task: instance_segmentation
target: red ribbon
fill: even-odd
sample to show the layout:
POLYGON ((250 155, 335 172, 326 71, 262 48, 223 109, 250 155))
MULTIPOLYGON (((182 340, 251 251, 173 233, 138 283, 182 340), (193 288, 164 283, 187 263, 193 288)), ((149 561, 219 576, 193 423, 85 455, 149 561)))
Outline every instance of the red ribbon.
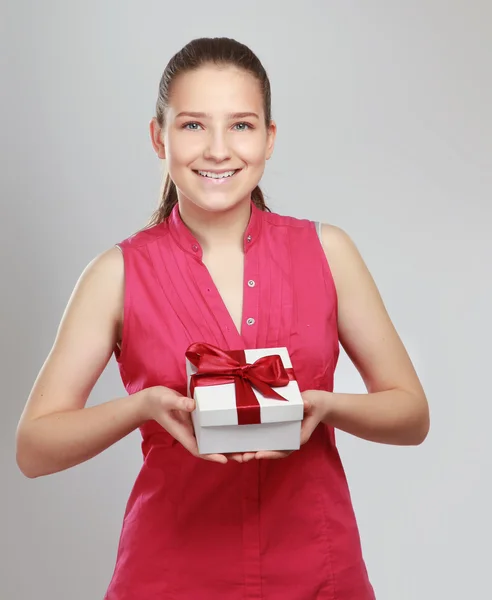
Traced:
POLYGON ((287 401, 284 397, 277 393, 272 387, 282 387, 296 379, 292 368, 285 368, 279 355, 272 355, 263 357, 257 360, 252 364, 247 364, 244 350, 226 351, 209 344, 201 343, 195 343, 189 346, 185 354, 187 358, 196 368, 197 372, 190 377, 190 392, 193 397, 195 386, 205 386, 220 385, 235 382, 236 404, 239 424, 261 424, 260 405, 252 387, 257 389, 263 396, 272 399, 287 401))

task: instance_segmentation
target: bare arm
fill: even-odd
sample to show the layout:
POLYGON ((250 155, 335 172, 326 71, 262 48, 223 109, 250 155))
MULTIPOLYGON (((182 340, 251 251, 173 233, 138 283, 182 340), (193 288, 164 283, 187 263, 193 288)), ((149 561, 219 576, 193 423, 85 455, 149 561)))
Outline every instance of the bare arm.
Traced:
POLYGON ((322 241, 334 278, 338 296, 339 318, 338 322, 340 342, 360 374, 369 394, 331 394, 327 399, 329 407, 326 421, 335 427, 367 440, 398 445, 411 445, 421 443, 427 435, 429 428, 429 411, 426 396, 410 359, 389 317, 374 281, 356 247, 348 235, 342 229, 329 225, 322 225, 322 241))
POLYGON ((118 248, 113 248, 92 261, 84 271, 79 279, 65 311, 53 346, 36 380, 21 417, 17 430, 17 460, 19 468, 27 477, 35 477, 59 471, 80 463, 96 455, 135 429, 143 421, 142 404, 137 397, 127 397, 113 400, 104 404, 82 410, 94 385, 110 359, 117 337, 123 299, 123 259, 118 248))
MULTIPOLYGON (((120 249, 112 248, 92 261, 81 275, 68 304, 60 324, 54 344, 36 380, 20 419, 17 430, 16 445, 18 466, 24 475, 33 478, 65 470, 92 458, 127 435, 148 420, 155 420, 194 455, 199 456, 189 413, 195 408, 193 401, 164 386, 157 386, 89 408, 85 407, 88 397, 110 358, 118 338, 123 313, 124 264, 120 249)), ((202 456, 210 461, 227 462, 227 458, 222 455, 202 456)))

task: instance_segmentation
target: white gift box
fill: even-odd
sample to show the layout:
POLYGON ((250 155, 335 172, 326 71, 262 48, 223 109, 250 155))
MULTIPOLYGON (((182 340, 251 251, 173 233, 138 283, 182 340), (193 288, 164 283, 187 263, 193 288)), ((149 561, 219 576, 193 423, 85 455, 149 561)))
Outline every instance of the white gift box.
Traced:
MULTIPOLYGON (((304 409, 303 401, 297 381, 292 380, 285 386, 271 388, 286 400, 265 398, 253 385, 253 390, 260 406, 261 424, 239 424, 234 382, 217 385, 196 385, 193 395, 196 403, 196 408, 191 415, 200 454, 245 452, 265 450, 297 450, 300 446, 300 435, 304 409)), ((252 364, 261 357, 279 355, 285 369, 292 368, 290 357, 286 347, 263 349, 252 349, 244 351, 247 364, 252 364)), ((191 396, 190 389, 191 376, 197 372, 197 368, 186 357, 186 369, 188 384, 188 396, 191 396)))

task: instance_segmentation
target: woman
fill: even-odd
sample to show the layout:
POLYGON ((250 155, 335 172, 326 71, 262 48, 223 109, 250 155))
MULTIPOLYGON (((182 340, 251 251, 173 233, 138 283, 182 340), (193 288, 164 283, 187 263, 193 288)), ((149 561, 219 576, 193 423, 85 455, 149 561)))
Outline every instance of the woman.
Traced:
POLYGON ((274 147, 276 128, 271 116, 269 79, 259 60, 247 47, 231 39, 194 39, 171 59, 161 79, 156 115, 149 124, 153 148, 169 169, 160 205, 147 227, 96 258, 84 271, 69 302, 52 350, 34 385, 18 427, 17 458, 20 469, 28 478, 50 474, 84 462, 140 427, 144 462, 128 501, 114 573, 105 598, 109 600, 177 598, 181 599, 366 600, 374 598, 361 551, 359 535, 345 476, 335 444, 334 428, 378 443, 419 445, 428 434, 429 418, 426 397, 411 362, 389 318, 371 276, 350 237, 338 227, 270 213, 258 185, 274 147), (305 405, 300 451, 260 453, 199 456, 190 417, 195 402, 186 397, 185 350, 197 340, 227 349, 288 347, 305 405), (87 398, 114 351, 128 396, 84 409, 87 398), (333 394, 333 377, 341 342, 363 378, 369 394, 333 394))

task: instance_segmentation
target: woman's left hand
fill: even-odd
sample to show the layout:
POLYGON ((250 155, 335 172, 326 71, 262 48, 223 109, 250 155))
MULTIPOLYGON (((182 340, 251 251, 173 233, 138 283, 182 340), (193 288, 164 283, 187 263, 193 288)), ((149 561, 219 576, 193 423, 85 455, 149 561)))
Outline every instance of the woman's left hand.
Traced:
MULTIPOLYGON (((310 438, 313 432, 320 423, 326 419, 329 411, 330 393, 322 390, 306 390, 302 395, 304 406, 304 417, 301 428, 301 445, 305 444, 310 438)), ((247 462, 253 459, 274 459, 283 458, 290 455, 294 451, 261 451, 257 452, 243 453, 241 462, 247 462)))

